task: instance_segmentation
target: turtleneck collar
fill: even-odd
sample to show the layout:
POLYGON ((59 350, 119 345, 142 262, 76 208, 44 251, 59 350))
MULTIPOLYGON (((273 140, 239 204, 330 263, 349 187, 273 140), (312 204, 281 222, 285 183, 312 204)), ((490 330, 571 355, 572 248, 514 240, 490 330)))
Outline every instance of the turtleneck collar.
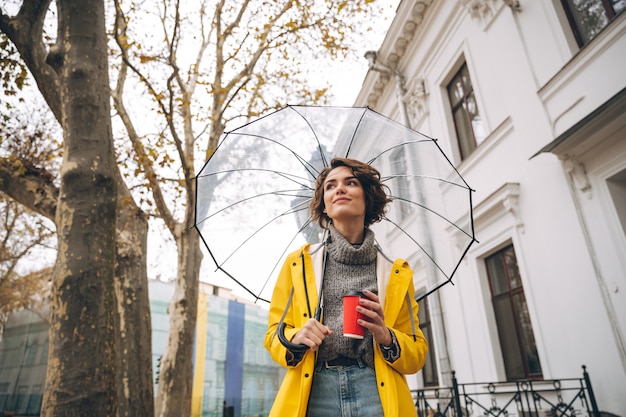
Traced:
POLYGON ((373 231, 368 228, 365 229, 364 238, 363 242, 359 245, 354 245, 349 242, 330 224, 329 227, 329 239, 327 245, 328 254, 336 261, 344 264, 359 265, 368 264, 376 260, 377 251, 375 245, 375 237, 373 231))

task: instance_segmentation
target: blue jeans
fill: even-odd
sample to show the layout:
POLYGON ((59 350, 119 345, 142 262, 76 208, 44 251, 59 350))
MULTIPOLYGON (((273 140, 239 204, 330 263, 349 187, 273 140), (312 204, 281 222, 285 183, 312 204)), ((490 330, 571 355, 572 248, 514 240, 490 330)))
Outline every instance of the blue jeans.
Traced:
POLYGON ((383 412, 378 392, 375 371, 360 360, 357 365, 349 366, 326 367, 324 363, 316 364, 306 417, 383 417, 383 412))

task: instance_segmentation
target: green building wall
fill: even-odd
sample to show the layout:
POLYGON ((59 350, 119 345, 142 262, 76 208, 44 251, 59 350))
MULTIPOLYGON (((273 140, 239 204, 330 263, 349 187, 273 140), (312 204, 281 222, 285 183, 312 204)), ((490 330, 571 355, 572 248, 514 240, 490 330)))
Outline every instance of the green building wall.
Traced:
MULTIPOLYGON (((201 397, 192 398, 195 404, 200 404, 200 412, 194 412, 193 417, 222 416, 224 411, 225 380, 230 365, 226 362, 229 303, 244 303, 243 382, 237 409, 242 417, 267 416, 285 371, 273 361, 263 346, 263 340, 267 324, 267 310, 257 305, 234 299, 227 293, 228 298, 222 296, 223 289, 202 284, 201 291, 209 291, 206 297, 206 335, 197 335, 194 350, 194 368, 200 359, 204 361, 203 386, 201 397), (205 353, 203 358, 197 359, 199 337, 204 339, 205 353)), ((9 317, 4 330, 4 336, 0 341, 0 415, 7 414, 39 416, 44 389, 48 350, 48 339, 47 310, 40 315, 27 311, 22 311, 9 317)), ((174 291, 174 283, 150 280, 149 287, 151 312, 154 385, 155 394, 157 389, 159 359, 163 354, 167 344, 169 328, 168 304, 174 291)))

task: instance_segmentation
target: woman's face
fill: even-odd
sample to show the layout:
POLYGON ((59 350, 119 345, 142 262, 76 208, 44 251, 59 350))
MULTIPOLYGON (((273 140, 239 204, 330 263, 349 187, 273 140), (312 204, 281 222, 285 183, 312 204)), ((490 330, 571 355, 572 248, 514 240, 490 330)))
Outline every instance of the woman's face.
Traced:
POLYGON ((325 180, 323 185, 324 189, 324 213, 336 223, 359 220, 363 225, 365 220, 365 206, 364 191, 360 182, 354 175, 351 169, 345 166, 340 166, 330 171, 325 180))

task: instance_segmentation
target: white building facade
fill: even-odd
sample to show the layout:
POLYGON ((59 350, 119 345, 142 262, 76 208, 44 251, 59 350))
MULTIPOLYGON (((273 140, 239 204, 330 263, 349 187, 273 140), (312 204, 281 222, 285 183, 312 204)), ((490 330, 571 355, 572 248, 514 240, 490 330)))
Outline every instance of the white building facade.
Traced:
MULTIPOLYGON (((432 356, 430 365, 411 383, 417 386, 449 386, 452 370, 459 382, 537 380, 578 377, 586 365, 600 410, 626 417, 626 184, 626 12, 626 0, 402 0, 387 35, 365 79, 354 105, 367 106, 435 139, 472 188, 477 244, 473 245, 455 275, 455 286, 444 287, 419 306, 428 310, 432 356)), ((453 233, 432 236, 439 250, 458 255, 453 233)), ((427 286, 419 270, 416 276, 416 289, 427 286)))

